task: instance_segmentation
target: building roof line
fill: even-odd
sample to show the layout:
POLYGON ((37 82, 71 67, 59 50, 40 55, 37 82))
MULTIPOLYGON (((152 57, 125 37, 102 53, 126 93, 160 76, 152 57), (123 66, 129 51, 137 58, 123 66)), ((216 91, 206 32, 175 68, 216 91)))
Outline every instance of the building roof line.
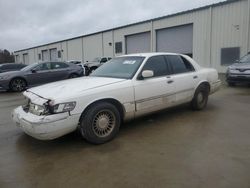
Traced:
POLYGON ((162 16, 155 18, 150 19, 142 21, 136 22, 129 24, 116 27, 109 29, 99 31, 91 33, 78 36, 61 40, 53 42, 47 43, 40 45, 23 49, 15 51, 13 52, 15 53, 32 49, 54 44, 67 41, 76 39, 89 36, 103 33, 108 32, 114 30, 121 29, 123 28, 132 26, 145 23, 159 20, 184 14, 190 13, 196 11, 207 9, 232 3, 242 1, 244 0, 226 0, 221 2, 220 2, 204 6, 196 8, 183 11, 172 14, 162 16))

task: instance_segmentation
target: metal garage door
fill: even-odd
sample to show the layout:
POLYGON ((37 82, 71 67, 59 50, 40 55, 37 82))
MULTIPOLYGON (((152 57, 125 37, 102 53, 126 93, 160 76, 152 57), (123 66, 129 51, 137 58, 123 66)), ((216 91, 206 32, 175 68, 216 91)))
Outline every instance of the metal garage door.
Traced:
POLYGON ((16 63, 20 63, 20 56, 18 55, 16 55, 16 63))
POLYGON ((50 54, 50 60, 52 61, 56 61, 57 59, 57 50, 58 49, 54 48, 49 50, 50 54))
POLYGON ((49 61, 49 54, 47 50, 42 50, 42 61, 49 61))
POLYGON ((25 64, 29 64, 29 60, 27 52, 26 54, 23 54, 23 63, 25 64))
POLYGON ((157 49, 155 49, 159 52, 170 52, 187 54, 192 56, 193 50, 193 24, 190 24, 186 25, 175 27, 157 30, 156 35, 156 41, 157 49))
POLYGON ((146 33, 142 33, 131 35, 126 36, 126 52, 127 54, 136 53, 146 52, 150 52, 150 32, 144 32, 146 33))

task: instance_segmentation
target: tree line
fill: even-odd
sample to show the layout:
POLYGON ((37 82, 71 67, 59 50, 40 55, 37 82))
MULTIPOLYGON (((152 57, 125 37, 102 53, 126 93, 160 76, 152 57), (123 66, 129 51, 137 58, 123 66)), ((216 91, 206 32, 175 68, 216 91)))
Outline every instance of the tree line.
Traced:
POLYGON ((5 49, 3 50, 0 49, 0 64, 5 63, 11 63, 15 61, 14 54, 9 52, 9 51, 5 49))

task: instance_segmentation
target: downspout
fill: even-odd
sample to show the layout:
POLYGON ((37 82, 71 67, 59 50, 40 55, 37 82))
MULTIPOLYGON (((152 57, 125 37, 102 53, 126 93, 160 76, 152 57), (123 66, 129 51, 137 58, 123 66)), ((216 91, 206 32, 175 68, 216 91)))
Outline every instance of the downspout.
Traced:
POLYGON ((212 67, 212 23, 213 25, 212 20, 212 5, 209 10, 210 18, 210 24, 209 22, 210 26, 209 41, 209 66, 212 67))
POLYGON ((248 0, 248 10, 247 25, 247 53, 250 52, 249 39, 250 41, 250 22, 249 24, 250 20, 250 0, 248 0))
POLYGON ((153 44, 154 41, 153 36, 154 38, 154 33, 153 24, 153 20, 151 20, 151 42, 150 40, 151 44, 151 52, 154 52, 154 42, 153 44))

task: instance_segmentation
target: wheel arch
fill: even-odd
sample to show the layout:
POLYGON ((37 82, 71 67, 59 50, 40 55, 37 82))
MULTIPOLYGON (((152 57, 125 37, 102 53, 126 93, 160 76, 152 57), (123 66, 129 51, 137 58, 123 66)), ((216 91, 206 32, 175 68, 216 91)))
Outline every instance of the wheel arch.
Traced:
POLYGON ((208 87, 210 93, 211 85, 210 84, 207 80, 203 80, 199 82, 196 87, 195 90, 196 91, 198 87, 201 87, 199 86, 204 85, 208 87))
POLYGON ((95 101, 93 101, 87 105, 85 109, 82 111, 79 121, 83 118, 84 114, 86 113, 88 109, 92 107, 94 105, 98 103, 105 102, 107 102, 113 104, 118 110, 121 116, 121 120, 123 121, 125 114, 125 108, 117 99, 111 98, 102 98, 104 99, 99 99, 95 101))

